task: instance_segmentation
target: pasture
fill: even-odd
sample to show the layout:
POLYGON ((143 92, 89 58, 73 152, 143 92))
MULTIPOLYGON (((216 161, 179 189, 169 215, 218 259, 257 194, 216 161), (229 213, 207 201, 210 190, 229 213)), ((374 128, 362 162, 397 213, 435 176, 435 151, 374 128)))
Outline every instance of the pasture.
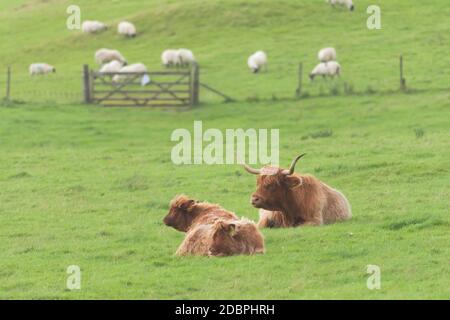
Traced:
MULTIPOLYGON (((100 35, 87 35, 65 29, 67 0, 4 0, 0 5, 0 32, 4 36, 0 56, 0 73, 10 64, 13 70, 12 101, 0 105, 0 299, 312 299, 450 299, 449 259, 450 255, 450 74, 448 18, 450 9, 446 0, 413 3, 409 0, 377 1, 382 10, 382 30, 367 30, 365 9, 372 1, 355 1, 355 12, 328 6, 323 0, 299 1, 292 0, 268 1, 217 0, 149 1, 79 1, 83 19, 98 19, 115 26, 123 18, 134 22, 141 32, 135 39, 123 39, 116 34, 114 26, 100 35), (280 162, 285 168, 298 153, 308 153, 297 165, 297 172, 309 173, 344 192, 352 205, 353 219, 347 222, 319 227, 264 229, 266 255, 213 258, 172 256, 185 235, 162 224, 171 197, 182 192, 192 197, 218 203, 242 216, 257 220, 259 214, 248 202, 256 181, 238 165, 174 165, 171 161, 171 133, 178 128, 192 129, 195 120, 202 120, 204 128, 263 128, 280 130, 280 162), (160 52, 169 47, 191 47, 201 66, 201 79, 238 100, 224 105, 218 97, 202 91, 198 107, 180 112, 145 108, 106 108, 82 104, 82 64, 94 66, 93 53, 100 47, 118 48, 131 62, 143 62, 152 70, 160 70, 160 52), (317 51, 324 46, 335 46, 343 69, 340 80, 307 82, 307 74, 317 62, 317 51), (268 71, 252 75, 245 64, 249 54, 263 48, 269 55, 268 71), (58 73, 34 80, 27 75, 29 63, 40 61, 56 65, 58 73), (67 266, 79 265, 82 273, 81 290, 66 289, 67 266), (366 265, 378 265, 381 269, 381 290, 368 290, 366 265), (399 92, 398 55, 404 55, 408 91, 399 92), (295 99, 298 62, 304 63, 305 73, 302 99, 295 99), (344 81, 352 85, 354 91, 347 95, 342 89, 344 81)), ((0 90, 3 97, 5 78, 0 77, 0 90)))

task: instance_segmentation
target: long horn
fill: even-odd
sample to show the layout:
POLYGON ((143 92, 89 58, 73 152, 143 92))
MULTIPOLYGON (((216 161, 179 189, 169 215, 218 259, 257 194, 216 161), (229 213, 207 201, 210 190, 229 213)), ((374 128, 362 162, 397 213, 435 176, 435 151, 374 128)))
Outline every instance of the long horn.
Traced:
POLYGON ((294 172, 296 164, 300 158, 301 158, 307 154, 305 153, 298 156, 293 160, 289 169, 290 170, 283 170, 283 174, 288 175, 292 175, 294 172))
POLYGON ((261 170, 259 169, 255 169, 250 167, 246 164, 243 164, 244 167, 246 171, 252 174, 256 174, 257 175, 261 173, 261 170))

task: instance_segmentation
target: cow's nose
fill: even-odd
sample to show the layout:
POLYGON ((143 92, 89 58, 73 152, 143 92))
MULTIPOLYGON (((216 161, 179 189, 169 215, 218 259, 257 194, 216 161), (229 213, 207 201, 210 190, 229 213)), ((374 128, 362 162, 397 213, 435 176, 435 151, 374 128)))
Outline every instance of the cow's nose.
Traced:
POLYGON ((251 199, 251 203, 254 204, 258 203, 260 200, 260 198, 256 195, 252 195, 251 199))

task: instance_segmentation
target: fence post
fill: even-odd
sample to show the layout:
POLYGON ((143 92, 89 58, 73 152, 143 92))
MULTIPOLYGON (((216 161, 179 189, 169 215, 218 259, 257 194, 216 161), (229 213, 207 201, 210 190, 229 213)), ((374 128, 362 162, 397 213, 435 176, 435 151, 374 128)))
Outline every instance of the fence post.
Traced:
POLYGON ((303 77, 303 63, 301 62, 299 63, 298 74, 298 86, 296 90, 296 94, 297 98, 300 98, 301 96, 302 91, 303 77))
POLYGON ((403 65, 403 57, 404 56, 400 55, 400 88, 402 91, 406 89, 406 79, 404 78, 403 65))
POLYGON ((191 91, 191 106, 197 105, 199 101, 199 84, 200 86, 199 79, 199 67, 197 63, 194 63, 191 70, 191 83, 190 87, 191 91))
POLYGON ((88 65, 84 65, 83 68, 83 89, 84 99, 84 103, 89 104, 91 101, 91 89, 90 80, 89 67, 88 65))
POLYGON ((7 71, 6 91, 6 101, 10 101, 10 96, 11 88, 10 90, 11 84, 11 66, 8 66, 7 71))

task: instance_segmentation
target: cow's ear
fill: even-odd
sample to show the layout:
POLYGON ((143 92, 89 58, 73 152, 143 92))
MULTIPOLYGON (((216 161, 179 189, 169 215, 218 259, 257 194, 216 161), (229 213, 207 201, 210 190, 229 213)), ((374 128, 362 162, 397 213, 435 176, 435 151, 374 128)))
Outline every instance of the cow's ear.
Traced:
POLYGON ((234 223, 230 223, 229 225, 228 234, 233 237, 234 237, 234 236, 236 233, 236 225, 234 223))
POLYGON ((191 199, 189 200, 188 200, 182 203, 180 206, 181 209, 189 212, 192 208, 193 206, 196 202, 197 201, 191 199))
POLYGON ((233 223, 228 223, 224 221, 221 221, 217 223, 219 223, 220 229, 227 233, 228 235, 233 236, 235 235, 236 231, 236 225, 233 223))
POLYGON ((233 223, 229 224, 228 223, 227 231, 230 236, 234 236, 236 233, 236 225, 233 223))
POLYGON ((285 176, 285 177, 284 181, 288 188, 294 188, 298 187, 302 185, 302 179, 298 177, 294 176, 285 176))

